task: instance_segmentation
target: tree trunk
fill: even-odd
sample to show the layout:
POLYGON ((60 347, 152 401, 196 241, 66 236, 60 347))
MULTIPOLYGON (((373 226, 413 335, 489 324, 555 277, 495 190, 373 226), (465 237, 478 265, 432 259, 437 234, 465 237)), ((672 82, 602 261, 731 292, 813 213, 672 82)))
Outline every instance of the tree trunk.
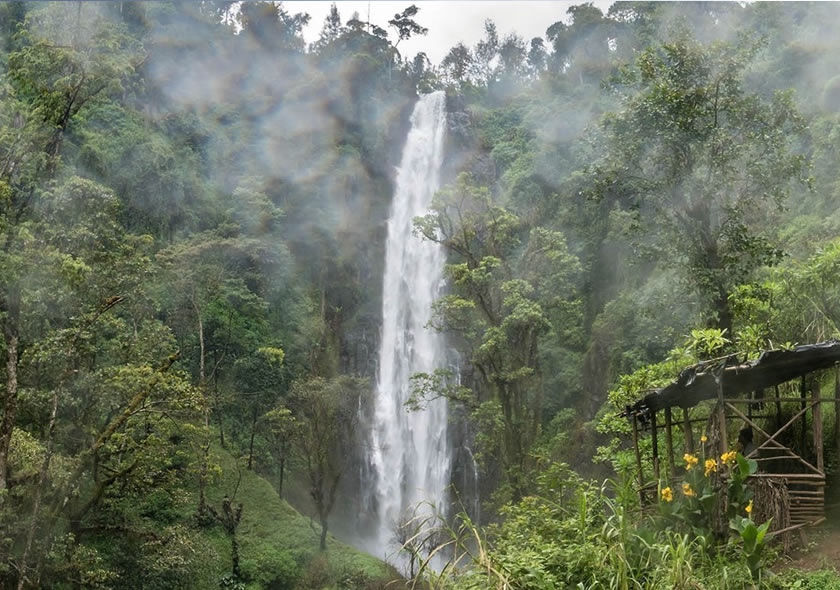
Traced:
POLYGON ((237 580, 241 580, 241 574, 239 561, 240 559, 238 542, 235 530, 231 535, 231 539, 232 551, 231 555, 232 563, 232 573, 233 577, 237 580))
POLYGON ((320 541, 320 551, 326 551, 327 547, 326 542, 328 531, 328 526, 327 519, 326 515, 322 515, 320 519, 321 528, 320 541))
MULTIPOLYGON (((218 389, 218 380, 216 376, 216 372, 215 369, 213 373, 214 393, 214 399, 215 407, 217 410, 217 424, 219 429, 220 445, 224 450, 226 448, 221 407, 222 407, 218 389)), ((217 368, 220 362, 215 361, 215 351, 214 353, 214 364, 217 368)))
POLYGON ((7 489, 8 453, 12 434, 16 420, 17 402, 17 382, 18 338, 16 334, 6 338, 7 359, 6 368, 7 375, 6 384, 6 393, 4 399, 4 410, 3 419, 0 423, 0 491, 7 489))
POLYGON ((223 428, 223 423, 221 413, 217 417, 217 424, 219 429, 220 443, 221 448, 225 450, 226 446, 223 428))
MULTIPOLYGON (((193 307, 196 314, 200 350, 199 367, 199 388, 203 397, 204 409, 204 423, 209 434, 209 402, 205 380, 205 348, 203 322, 201 315, 201 311, 196 301, 194 292, 193 291, 192 300, 193 307)), ((210 439, 208 433, 206 441, 201 447, 201 463, 199 471, 199 505, 198 509, 199 513, 205 512, 206 504, 206 495, 205 490, 208 477, 209 467, 209 453, 210 439)))
POLYGON ((257 409, 254 407, 253 413, 252 426, 251 430, 249 448, 248 465, 248 469, 252 471, 252 466, 254 443, 256 426, 258 415, 257 409))
POLYGON ((282 500, 283 494, 284 475, 285 467, 285 457, 280 460, 280 469, 279 478, 278 491, 278 495, 282 500))
POLYGON ((714 305, 717 316, 717 326, 720 330, 725 331, 726 336, 732 338, 733 314, 729 302, 728 293, 722 290, 721 291, 716 298, 714 305))
POLYGON ((203 322, 200 311, 193 296, 193 305, 196 312, 200 351, 199 366, 199 386, 204 397, 204 417, 205 427, 209 427, 209 401, 205 386, 205 346, 203 326, 203 322))
POLYGON ((53 393, 50 419, 48 429, 48 440, 43 460, 39 471, 32 511, 30 525, 28 530, 23 554, 21 559, 20 574, 17 590, 23 590, 27 577, 28 561, 37 527, 41 506, 43 490, 47 477, 53 451, 53 437, 55 429, 60 388, 56 387, 53 393))
MULTIPOLYGON (((4 339, 6 347, 6 390, 3 399, 3 416, 0 422, 0 493, 8 487, 7 477, 8 473, 8 453, 16 419, 18 396, 18 387, 17 370, 19 354, 19 336, 18 332, 20 311, 19 306, 19 294, 15 291, 6 294, 5 300, 0 302, 0 311, 6 311, 6 317, 3 325, 4 339)), ((4 495, 0 495, 0 504, 2 504, 4 495)))

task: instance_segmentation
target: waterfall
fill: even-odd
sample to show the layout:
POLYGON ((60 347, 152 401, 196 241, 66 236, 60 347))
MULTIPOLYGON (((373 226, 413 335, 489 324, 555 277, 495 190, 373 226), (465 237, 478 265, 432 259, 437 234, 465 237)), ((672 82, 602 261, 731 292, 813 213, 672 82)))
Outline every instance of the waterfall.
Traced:
POLYGON ((371 549, 377 556, 393 558, 398 547, 394 540, 394 524, 410 509, 427 502, 443 508, 450 475, 451 453, 447 439, 447 405, 444 399, 432 400, 424 410, 408 412, 404 405, 411 393, 410 377, 419 372, 429 373, 447 365, 443 336, 426 326, 430 319, 432 304, 440 295, 445 257, 442 247, 413 235, 413 218, 425 214, 439 185, 445 134, 445 96, 443 91, 421 96, 411 116, 411 126, 401 158, 387 231, 386 255, 383 288, 382 328, 373 424, 371 431, 370 461, 374 476, 370 491, 374 496, 376 530, 371 549))

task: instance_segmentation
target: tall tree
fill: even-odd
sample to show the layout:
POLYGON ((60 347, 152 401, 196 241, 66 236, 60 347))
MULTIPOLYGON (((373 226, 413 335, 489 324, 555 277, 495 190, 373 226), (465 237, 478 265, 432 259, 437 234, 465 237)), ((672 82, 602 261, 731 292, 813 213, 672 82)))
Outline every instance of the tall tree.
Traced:
POLYGON ((27 14, 20 35, 21 48, 8 55, 8 68, 1 81, 5 97, 0 106, 0 150, 3 154, 0 176, 0 270, 4 277, 0 290, 0 314, 4 342, 5 388, 0 402, 3 412, 0 422, 0 493, 7 488, 8 450, 17 415, 18 381, 18 364, 23 352, 21 332, 28 320, 24 282, 28 261, 22 254, 30 234, 26 226, 38 217, 34 198, 36 191, 55 176, 59 166, 62 143, 71 124, 84 109, 109 96, 122 91, 142 54, 142 48, 119 27, 106 24, 90 32, 77 14, 76 27, 62 27, 61 17, 66 15, 66 6, 44 8, 27 14))
POLYGON ((805 123, 798 113, 790 93, 778 92, 768 98, 744 90, 743 76, 760 48, 756 43, 703 45, 686 37, 645 50, 615 88, 622 98, 621 111, 606 116, 601 124, 603 157, 592 168, 591 195, 632 214, 640 245, 653 243, 663 261, 680 266, 687 281, 708 299, 711 318, 718 327, 731 331, 732 317, 729 300, 734 285, 747 280, 754 268, 778 262, 782 253, 761 226, 782 206, 794 180, 806 181, 807 160, 794 150, 793 142, 805 132, 805 123))
POLYGON ((322 50, 331 43, 337 39, 345 30, 341 20, 340 13, 334 1, 330 7, 330 11, 324 20, 323 26, 318 39, 312 47, 317 51, 322 50))
POLYGON ((468 76, 472 69, 473 65, 473 56, 471 50, 462 43, 458 43, 450 49, 446 56, 442 60, 441 65, 446 75, 449 82, 453 84, 462 84, 468 80, 468 76))
POLYGON ((484 84, 489 84, 495 81, 496 75, 495 59, 499 53, 500 41, 496 25, 490 18, 484 21, 484 38, 477 42, 473 51, 474 58, 472 63, 473 67, 473 73, 476 80, 484 84))
POLYGON ((369 385, 366 379, 345 376, 328 379, 319 377, 297 382, 292 387, 289 404, 298 426, 295 436, 296 447, 305 464, 310 484, 310 494, 316 509, 321 526, 320 539, 320 549, 325 551, 328 531, 328 518, 335 504, 337 490, 342 477, 349 466, 348 448, 357 440, 359 419, 359 403, 369 394, 369 385))
POLYGON ((396 31, 398 38, 394 45, 395 49, 401 41, 406 40, 415 35, 426 35, 429 29, 420 25, 414 20, 420 9, 416 5, 412 4, 400 13, 395 14, 393 18, 388 21, 388 25, 396 31))
POLYGON ((260 347, 253 354, 237 359, 234 365, 234 373, 237 386, 251 411, 251 429, 248 448, 248 469, 252 469, 254 453, 254 443, 259 417, 278 401, 280 394, 279 389, 284 381, 282 372, 285 353, 282 349, 274 347, 260 347))
POLYGON ((564 325, 576 322, 575 281, 580 268, 577 259, 570 254, 562 234, 543 227, 530 227, 515 213, 495 203, 486 187, 476 186, 470 176, 462 174, 454 185, 445 188, 438 195, 429 214, 415 220, 415 226, 424 238, 438 243, 448 250, 452 258, 445 271, 453 290, 435 303, 434 328, 458 335, 477 374, 477 382, 471 397, 460 388, 440 388, 433 375, 419 379, 418 391, 423 395, 456 395, 456 401, 465 402, 479 424, 482 453, 502 463, 508 488, 514 498, 521 498, 527 492, 526 475, 532 466, 530 451, 541 429, 544 394, 540 364, 543 339, 550 334, 555 338, 564 325))
POLYGON ((531 72, 532 76, 537 77, 545 68, 547 63, 548 55, 543 38, 539 37, 535 37, 531 39, 527 56, 527 62, 531 72))

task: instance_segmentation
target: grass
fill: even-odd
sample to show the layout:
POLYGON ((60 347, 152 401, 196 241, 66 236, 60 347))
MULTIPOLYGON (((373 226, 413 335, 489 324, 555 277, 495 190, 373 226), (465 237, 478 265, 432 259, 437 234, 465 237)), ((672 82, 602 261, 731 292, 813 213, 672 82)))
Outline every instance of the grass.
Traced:
MULTIPOLYGON (((302 515, 280 497, 268 481, 237 463, 233 456, 220 448, 213 448, 211 459, 221 467, 221 475, 207 491, 208 502, 219 508, 224 496, 236 493, 235 502, 244 504, 242 518, 238 530, 242 574, 249 581, 248 589, 293 587, 302 588, 332 588, 341 580, 364 580, 375 587, 400 578, 391 566, 340 541, 329 535, 326 553, 319 550, 319 525, 302 515), (295 579, 298 585, 292 586, 295 579)), ((230 570, 231 541, 220 527, 214 526, 203 530, 201 534, 216 555, 208 561, 206 569, 213 570, 217 580, 230 570)))

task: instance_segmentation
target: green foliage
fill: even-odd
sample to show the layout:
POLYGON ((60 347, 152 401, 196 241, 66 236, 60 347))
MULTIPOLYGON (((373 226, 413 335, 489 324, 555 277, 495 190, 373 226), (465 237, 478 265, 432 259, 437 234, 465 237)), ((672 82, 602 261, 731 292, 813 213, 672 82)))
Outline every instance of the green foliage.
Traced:
POLYGON ((580 269, 577 259, 571 254, 562 233, 543 227, 526 228, 523 220, 512 211, 495 203, 486 187, 476 186, 469 175, 461 175, 454 186, 447 187, 436 196, 431 213, 415 220, 416 230, 425 238, 442 244, 454 257, 444 270, 453 285, 453 292, 435 302, 432 324, 436 329, 457 334, 465 340, 471 360, 481 376, 481 383, 473 392, 474 400, 467 400, 463 388, 430 392, 427 380, 425 394, 447 395, 466 404, 482 427, 478 437, 481 457, 492 457, 504 464, 509 486, 515 497, 524 494, 524 474, 530 467, 530 449, 536 440, 541 427, 542 399, 541 348, 546 341, 555 340, 566 326, 579 320, 575 299, 575 282, 580 269))
POLYGON ((754 223, 755 216, 766 216, 788 196, 791 180, 804 180, 807 168, 806 158, 792 149, 791 138, 804 131, 805 125, 789 94, 778 93, 768 101, 745 90, 741 78, 760 47, 749 43, 703 46, 689 38, 681 38, 646 50, 638 57, 634 68, 623 71, 618 88, 623 104, 621 112, 605 117, 603 126, 608 154, 591 169, 596 178, 592 192, 598 199, 611 199, 619 207, 633 211, 640 229, 655 239, 664 238, 655 246, 668 252, 671 259, 683 265, 687 279, 708 297, 721 329, 731 330, 731 312, 726 301, 735 283, 743 282, 757 267, 775 264, 782 255, 754 223), (660 231, 650 231, 655 223, 660 231))
POLYGON ((742 513, 750 497, 743 481, 752 466, 740 462, 728 481, 729 515, 742 541, 711 555, 707 505, 718 486, 694 470, 686 480, 697 493, 670 506, 677 531, 666 532, 636 516, 637 496, 626 473, 634 460, 618 439, 630 426, 614 414, 693 363, 733 351, 754 358, 761 350, 840 336, 837 79, 834 5, 617 3, 606 15, 590 4, 575 6, 541 38, 502 35, 491 20, 476 46, 455 45, 440 65, 396 51, 401 40, 426 33, 411 5, 385 23, 345 21, 334 6, 319 40, 308 49, 301 34, 310 17, 276 4, 10 3, 0 5, 0 375, 0 585, 64 588, 374 587, 393 576, 380 563, 340 545, 326 533, 332 504, 353 506, 336 490, 349 457, 360 451, 355 423, 369 386, 349 374, 374 374, 384 224, 398 151, 416 93, 448 84, 446 185, 416 231, 447 249, 447 282, 430 327, 448 332, 473 371, 437 371, 414 378, 416 407, 439 395, 452 400, 486 476, 481 499, 497 524, 484 531, 462 514, 450 528, 455 556, 478 566, 440 574, 439 586, 484 588, 500 583, 526 588, 730 588, 760 582, 771 587, 832 587, 829 573, 761 575, 766 535, 742 513), (240 575, 229 576, 231 535, 207 514, 227 497, 243 504, 240 575), (289 462, 293 489, 312 490, 322 530, 289 508, 260 473, 281 491, 289 462), (610 487, 595 486, 556 459, 585 470, 600 433, 610 437, 597 453, 622 476, 610 487))
MULTIPOLYGON (((527 497, 517 504, 506 506, 502 523, 482 530, 462 514, 457 516, 455 526, 437 531, 454 553, 439 575, 428 574, 426 578, 439 588, 474 589, 504 585, 531 590, 547 590, 553 588, 616 589, 639 588, 653 590, 702 587, 713 589, 752 587, 751 570, 724 545, 715 554, 701 537, 690 531, 682 532, 660 526, 638 512, 638 497, 630 478, 623 477, 602 486, 596 486, 573 476, 566 466, 555 465, 551 467, 566 485, 541 489, 538 496, 527 497)), ((416 587, 425 578, 422 570, 414 581, 416 587)))
POLYGON ((765 537, 770 525, 770 520, 758 526, 748 517, 735 517, 732 521, 730 526, 739 534, 743 544, 743 553, 753 579, 757 583, 761 583, 763 565, 762 560, 762 556, 766 543, 765 537))

